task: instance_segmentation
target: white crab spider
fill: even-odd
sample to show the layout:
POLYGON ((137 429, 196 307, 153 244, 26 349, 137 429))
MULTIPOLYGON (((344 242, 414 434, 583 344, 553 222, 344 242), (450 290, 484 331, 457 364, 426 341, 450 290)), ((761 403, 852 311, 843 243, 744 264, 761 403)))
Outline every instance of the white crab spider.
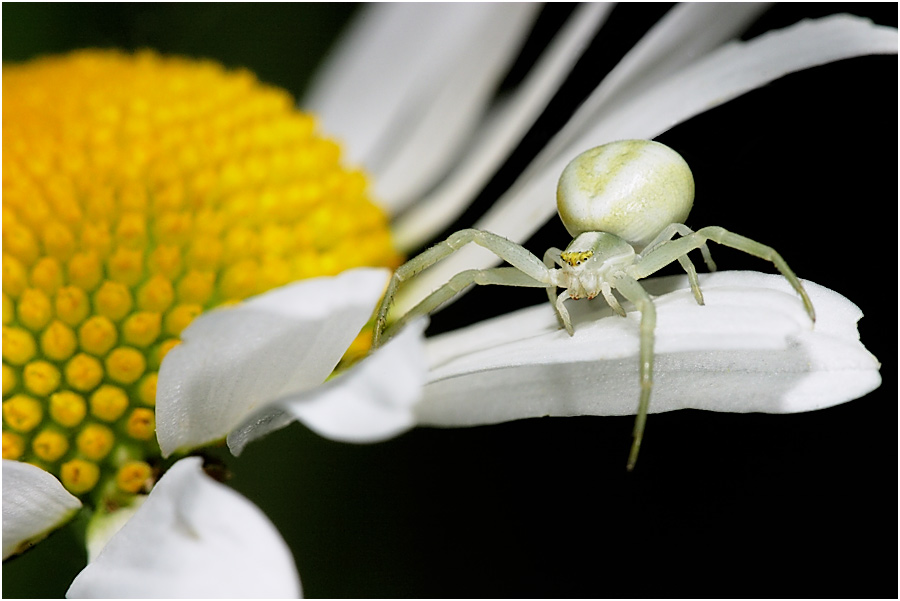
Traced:
POLYGON ((373 346, 378 346, 413 317, 428 314, 473 283, 528 287, 544 287, 560 321, 571 336, 574 332, 564 301, 602 295, 618 315, 626 314, 612 290, 616 290, 640 311, 640 376, 641 392, 627 467, 631 471, 637 459, 646 421, 652 384, 655 308, 651 298, 639 281, 677 260, 686 271, 697 303, 703 304, 696 271, 686 253, 699 248, 709 269, 716 270, 705 242, 711 240, 772 262, 799 294, 812 321, 816 320, 812 304, 797 277, 774 249, 716 226, 705 227, 695 232, 683 225, 694 199, 694 181, 689 167, 680 155, 663 144, 646 140, 624 140, 603 145, 580 154, 563 170, 557 190, 558 212, 566 228, 574 238, 565 251, 549 248, 542 261, 521 246, 493 233, 472 229, 461 230, 399 267, 392 277, 376 315, 373 346), (462 271, 385 329, 388 312, 399 285, 471 241, 485 247, 513 266, 462 271), (564 289, 557 297, 557 288, 564 289))

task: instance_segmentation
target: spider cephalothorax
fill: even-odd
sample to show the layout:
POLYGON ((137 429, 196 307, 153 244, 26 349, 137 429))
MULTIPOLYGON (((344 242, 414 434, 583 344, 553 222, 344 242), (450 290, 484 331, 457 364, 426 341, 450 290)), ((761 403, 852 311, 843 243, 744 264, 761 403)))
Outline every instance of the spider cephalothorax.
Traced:
POLYGON ((714 225, 695 232, 683 224, 693 204, 694 184, 690 169, 679 154, 662 144, 646 140, 622 140, 588 150, 572 160, 562 173, 557 192, 558 213, 573 239, 564 251, 549 248, 541 261, 525 248, 494 233, 473 229, 461 230, 404 264, 394 273, 376 316, 374 347, 380 344, 413 317, 429 313, 473 283, 545 288, 562 326, 572 335, 574 331, 564 302, 601 295, 620 316, 626 314, 612 290, 616 290, 641 313, 640 336, 640 371, 641 391, 634 431, 634 440, 627 465, 630 471, 636 462, 644 430, 652 386, 654 333, 656 313, 653 301, 639 281, 677 260, 687 273, 697 303, 704 304, 695 269, 687 254, 699 248, 710 271, 715 269, 705 242, 711 240, 772 262, 801 297, 811 320, 815 319, 813 307, 798 278, 774 249, 714 225), (512 266, 462 271, 385 329, 388 313, 399 285, 471 241, 485 247, 512 266))

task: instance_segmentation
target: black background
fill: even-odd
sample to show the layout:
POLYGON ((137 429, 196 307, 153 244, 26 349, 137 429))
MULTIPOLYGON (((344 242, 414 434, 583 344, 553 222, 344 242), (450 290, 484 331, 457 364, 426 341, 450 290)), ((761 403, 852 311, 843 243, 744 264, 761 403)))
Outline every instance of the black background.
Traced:
MULTIPOLYGON (((844 294, 862 308, 861 338, 882 363, 883 387, 863 398, 825 411, 792 415, 739 415, 684 411, 651 416, 637 471, 624 472, 633 418, 550 418, 468 429, 419 428, 387 443, 360 446, 332 443, 296 424, 249 447, 239 460, 228 460, 234 486, 269 514, 291 547, 308 597, 897 597, 897 398, 896 379, 897 65, 895 56, 853 59, 792 75, 685 122, 658 138, 685 156, 694 173, 698 193, 688 226, 719 225, 776 247, 799 275, 844 294)), ((161 50, 206 56, 255 69, 262 78, 297 92, 349 9, 330 5, 316 6, 312 16, 272 16, 275 6, 225 8, 237 25, 204 8, 160 6, 12 9, 4 5, 4 60, 86 45, 153 46, 161 50), (308 33, 309 50, 299 50, 297 28, 308 33), (43 46, 27 35, 30 27, 48 37, 43 46), (82 28, 56 26, 59 14, 82 28)), ((452 227, 465 227, 499 194, 595 82, 668 7, 634 5, 618 7, 576 74, 473 210, 452 227)), ((65 530, 4 567, 4 596, 60 596, 84 561, 70 532, 65 530)), ((546 301, 541 290, 481 289, 432 318, 431 334, 516 308, 546 301)), ((896 27, 896 5, 803 5, 776 6, 744 36, 750 37, 804 18, 847 11, 896 27)), ((713 250, 720 269, 772 270, 760 261, 720 247, 713 250)), ((569 241, 564 229, 554 220, 526 245, 537 253, 569 241)), ((565 6, 546 9, 536 31, 534 45, 568 12, 565 6)))

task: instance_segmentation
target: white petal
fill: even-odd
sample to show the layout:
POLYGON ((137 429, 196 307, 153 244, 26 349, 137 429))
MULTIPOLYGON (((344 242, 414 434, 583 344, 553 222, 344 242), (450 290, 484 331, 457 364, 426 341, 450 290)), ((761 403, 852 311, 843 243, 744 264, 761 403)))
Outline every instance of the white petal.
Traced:
POLYGON ((393 136, 379 149, 379 154, 366 162, 373 172, 376 196, 395 213, 408 206, 447 172, 451 162, 457 159, 464 143, 470 138, 519 48, 540 6, 534 3, 473 3, 453 6, 463 7, 472 14, 458 27, 451 23, 443 23, 442 30, 453 34, 458 41, 458 48, 438 68, 422 77, 422 88, 414 106, 407 106, 401 118, 391 124, 393 136))
POLYGON ((382 198, 388 208, 394 207, 407 184, 417 188, 442 173, 458 144, 467 136, 484 107, 484 97, 497 82, 538 8, 532 4, 463 4, 377 4, 366 7, 314 83, 304 105, 322 118, 324 129, 342 138, 351 161, 363 163, 376 177, 382 198))
POLYGON ((596 123, 605 121, 604 112, 608 112, 611 104, 626 104, 665 77, 694 62, 741 32, 771 5, 763 3, 684 3, 675 6, 631 49, 579 107, 566 124, 541 150, 520 178, 523 183, 544 170, 545 166, 573 146, 573 142, 596 123))
POLYGON ((67 593, 68 598, 295 598, 301 594, 299 578, 290 551, 273 525, 257 507, 236 492, 206 476, 202 470, 200 459, 192 457, 179 461, 162 477, 138 511, 113 537, 96 558, 74 580, 67 593))
POLYGON ((81 502, 64 488, 59 480, 44 470, 26 463, 3 459, 2 464, 2 526, 3 560, 21 551, 44 537, 51 531, 68 521, 81 507, 81 502))
POLYGON ((112 537, 128 522, 147 499, 147 495, 136 495, 130 505, 118 508, 111 512, 95 512, 88 524, 85 535, 85 542, 88 558, 88 563, 93 562, 112 537))
MULTIPOLYGON (((424 348, 424 331, 428 320, 420 319, 408 326, 400 333, 348 371, 310 392, 288 397, 279 401, 278 408, 284 412, 275 416, 281 427, 286 424, 283 420, 291 421, 297 419, 322 436, 344 442, 367 443, 381 441, 395 436, 415 426, 413 407, 421 399, 427 371, 424 348)), ((247 442, 269 432, 266 419, 253 419, 244 427, 235 431, 228 439, 229 447, 236 456, 247 442)))
MULTIPOLYGON (((658 309, 651 413, 690 408, 718 411, 786 413, 821 409, 860 397, 880 386, 879 363, 860 343, 856 323, 861 316, 859 309, 839 294, 810 282, 804 282, 818 315, 814 328, 798 297, 782 277, 752 272, 721 272, 700 276, 706 306, 696 305, 684 276, 643 280, 658 309)), ((634 415, 639 397, 638 355, 640 314, 631 310, 626 319, 614 315, 598 301, 570 303, 576 332, 573 338, 560 329, 549 305, 528 309, 429 341, 430 374, 423 402, 416 409, 422 425, 467 426, 549 415, 634 415)))
POLYGON ((233 307, 218 309, 200 316, 181 334, 183 342, 168 353, 159 371, 156 412, 158 441, 166 457, 176 450, 196 447, 224 437, 250 415, 275 399, 312 388, 324 382, 352 341, 369 318, 386 285, 388 273, 385 269, 355 269, 334 277, 310 279, 274 290, 233 307))
POLYGON ((435 189, 396 219, 394 226, 395 242, 402 251, 417 248, 432 238, 462 213, 478 192, 506 159, 544 109, 592 38, 605 21, 612 7, 606 3, 586 3, 578 6, 562 29, 520 86, 485 126, 471 147, 467 148, 458 165, 435 189))
MULTIPOLYGON (((748 42, 734 42, 722 47, 635 97, 616 104, 617 109, 602 116, 564 151, 535 170, 527 171, 505 195, 474 225, 522 243, 555 214, 555 191, 558 177, 569 160, 585 149, 621 138, 652 138, 685 120, 789 73, 850 57, 897 51, 897 29, 873 25, 869 20, 842 15, 804 22, 785 29, 766 33, 748 42)), ((400 315, 455 274, 465 269, 488 267, 497 263, 496 257, 479 249, 464 248, 420 275, 398 295, 395 309, 400 315)))
POLYGON ((453 39, 435 38, 435 30, 446 13, 447 7, 421 4, 391 4, 369 4, 361 8, 358 16, 320 69, 301 105, 317 114, 327 132, 340 137, 351 162, 362 162, 393 122, 410 89, 433 62, 452 46, 453 39), (430 38, 435 44, 427 44, 430 38))

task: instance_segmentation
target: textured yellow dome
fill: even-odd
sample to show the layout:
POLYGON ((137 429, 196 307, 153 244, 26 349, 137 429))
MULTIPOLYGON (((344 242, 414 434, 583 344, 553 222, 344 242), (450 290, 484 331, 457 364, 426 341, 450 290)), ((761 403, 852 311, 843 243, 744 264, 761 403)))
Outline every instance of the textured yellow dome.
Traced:
POLYGON ((156 377, 161 360, 193 318, 213 306, 239 300, 301 278, 332 274, 361 265, 397 266, 401 259, 392 246, 386 215, 369 200, 365 175, 341 166, 339 146, 317 134, 313 118, 296 110, 289 93, 260 83, 247 70, 228 71, 216 63, 161 56, 150 51, 133 54, 90 50, 3 67, 3 457, 31 462, 53 472, 75 495, 110 486, 124 493, 138 492, 152 480, 156 448, 154 412, 156 377))

